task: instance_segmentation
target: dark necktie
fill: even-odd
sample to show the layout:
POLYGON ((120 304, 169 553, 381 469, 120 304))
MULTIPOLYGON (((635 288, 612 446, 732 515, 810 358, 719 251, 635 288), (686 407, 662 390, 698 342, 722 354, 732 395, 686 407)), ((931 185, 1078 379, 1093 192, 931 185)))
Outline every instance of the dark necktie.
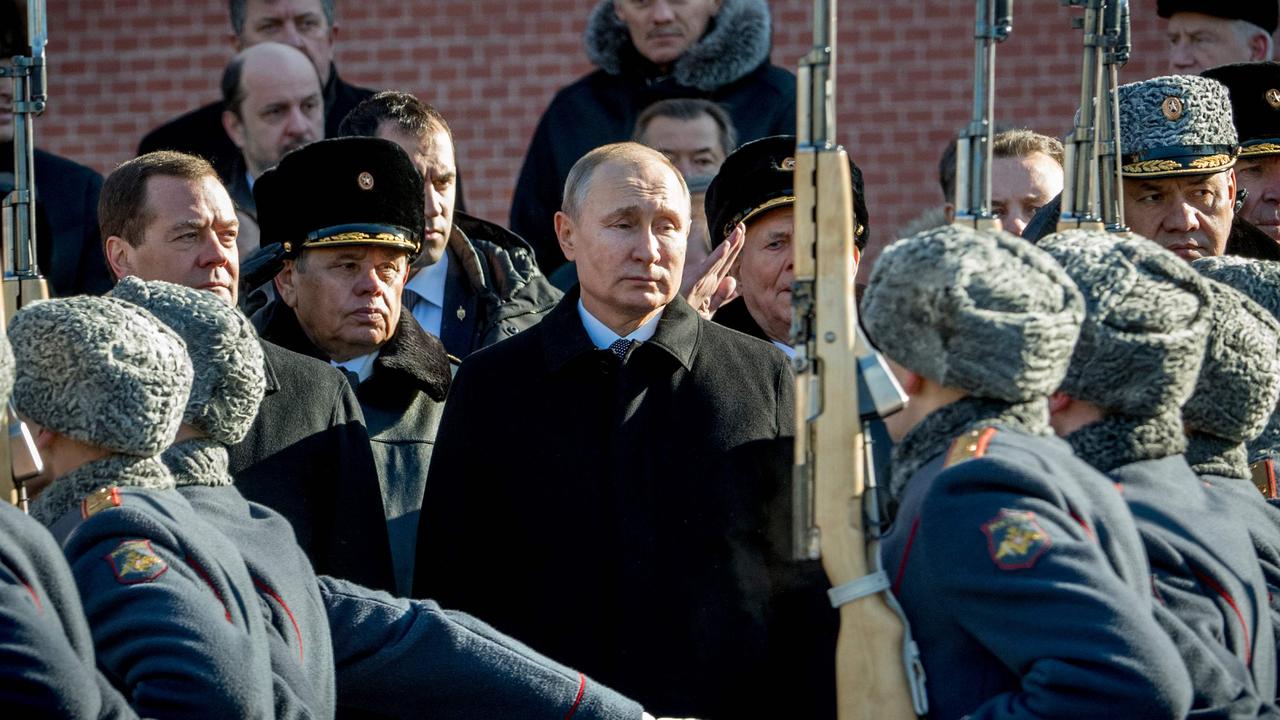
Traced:
POLYGON ((616 355, 620 360, 624 359, 629 348, 634 341, 632 340, 620 338, 612 343, 609 347, 609 351, 616 355))

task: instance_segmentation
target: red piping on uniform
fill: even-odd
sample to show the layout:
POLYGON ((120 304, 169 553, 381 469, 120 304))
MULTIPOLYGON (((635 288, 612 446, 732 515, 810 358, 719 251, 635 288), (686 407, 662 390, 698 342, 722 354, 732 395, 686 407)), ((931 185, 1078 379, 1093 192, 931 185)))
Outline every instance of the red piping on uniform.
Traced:
POLYGON ((900 586, 904 576, 905 570, 914 539, 916 535, 920 522, 920 518, 918 515, 913 522, 903 552, 899 567, 893 584, 892 591, 895 595, 899 592, 900 586))
POLYGON ((1093 532, 1085 520, 1072 508, 1070 512, 1071 517, 1080 525, 1091 539, 1094 537, 1093 532))
POLYGON ((268 586, 261 580, 255 576, 253 582, 257 588, 268 595, 278 603, 284 609, 294 628, 295 634, 298 640, 299 650, 299 658, 301 663, 303 656, 302 636, 296 618, 287 604, 273 589, 268 586))
POLYGON ((207 584, 224 608, 225 616, 226 620, 230 623, 232 622, 232 616, 228 606, 211 581, 203 567, 191 557, 187 556, 185 560, 197 573, 202 580, 207 584))
POLYGON ((31 596, 37 608, 42 614, 43 608, 39 598, 32 587, 27 583, 23 581, 23 586, 28 592, 31 596))
POLYGON ((1207 585, 1226 601, 1231 608, 1235 613, 1241 625, 1241 629, 1244 634, 1245 658, 1247 666, 1251 666, 1251 647, 1248 628, 1242 613, 1231 595, 1219 584, 1212 578, 1199 571, 1193 571, 1198 579, 1207 585))
POLYGON ((568 712, 565 716, 565 720, 570 720, 576 712, 585 693, 586 678, 583 674, 579 672, 579 687, 574 701, 568 712))

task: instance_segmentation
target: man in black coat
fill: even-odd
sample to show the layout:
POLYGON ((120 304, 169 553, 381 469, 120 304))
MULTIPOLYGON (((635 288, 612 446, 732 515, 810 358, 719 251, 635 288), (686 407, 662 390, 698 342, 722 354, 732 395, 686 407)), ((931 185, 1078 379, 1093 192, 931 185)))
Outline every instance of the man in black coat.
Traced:
POLYGON ((658 100, 681 97, 705 98, 726 107, 741 141, 795 132, 795 76, 769 62, 771 21, 765 0, 693 0, 683 3, 643 3, 632 0, 599 0, 589 18, 585 41, 587 55, 597 69, 557 93, 537 125, 516 184, 511 211, 510 228, 533 245, 540 267, 549 274, 564 262, 553 225, 553 217, 560 204, 560 191, 572 165, 587 152, 601 145, 630 138, 640 112, 658 100))
POLYGON ((835 616, 824 599, 825 580, 816 564, 789 565, 782 559, 785 529, 777 522, 791 462, 794 383, 783 354, 760 342, 703 320, 678 294, 690 217, 685 181, 664 155, 636 143, 621 143, 592 150, 571 171, 556 229, 566 256, 577 263, 581 289, 566 296, 540 324, 467 359, 455 377, 428 478, 419 542, 415 594, 474 613, 666 714, 729 717, 765 716, 820 717, 831 714, 835 616), (521 388, 519 407, 513 407, 510 388, 521 388))
MULTIPOLYGON (((363 416, 345 377, 326 364, 264 341, 266 392, 257 418, 245 439, 230 447, 230 471, 243 495, 272 508, 289 519, 300 543, 318 571, 381 589, 393 588, 389 545, 382 517, 381 496, 363 416)), ((120 165, 106 180, 99 211, 106 254, 114 275, 168 281, 212 292, 233 305, 237 299, 239 267, 236 243, 237 220, 230 198, 209 164, 191 155, 165 152, 148 154, 120 165)))
MULTIPOLYGON (((305 53, 316 67, 323 89, 325 124, 325 137, 336 136, 338 125, 344 116, 361 101, 373 94, 372 90, 348 84, 339 77, 333 58, 338 25, 334 21, 334 0, 288 0, 277 2, 262 0, 231 0, 229 9, 233 32, 231 38, 237 52, 260 42, 273 41, 294 46, 305 53)), ((227 135, 222 122, 224 103, 218 100, 172 120, 144 136, 138 148, 139 155, 158 150, 175 150, 203 157, 213 164, 224 182, 231 183, 240 151, 227 135)))

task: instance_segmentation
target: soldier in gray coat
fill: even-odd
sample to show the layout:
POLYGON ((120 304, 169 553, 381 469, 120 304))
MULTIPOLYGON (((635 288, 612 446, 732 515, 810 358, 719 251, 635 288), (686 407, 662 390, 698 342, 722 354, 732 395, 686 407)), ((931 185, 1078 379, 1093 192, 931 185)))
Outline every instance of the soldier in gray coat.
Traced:
POLYGON ((191 386, 192 368, 182 339, 146 313, 118 299, 81 296, 32 304, 18 312, 8 328, 18 365, 12 403, 31 426, 37 447, 54 480, 31 504, 32 515, 50 528, 63 550, 84 603, 99 668, 141 716, 160 718, 270 718, 272 713, 267 630, 253 583, 235 545, 202 519, 174 488, 174 480, 158 457, 177 432, 191 386))
MULTIPOLYGON (((1065 379, 1053 400, 1054 426, 1080 457, 1115 481, 1133 514, 1151 565, 1156 618, 1178 647, 1194 687, 1193 711, 1227 717, 1244 718, 1274 712, 1276 648, 1272 636, 1266 586, 1246 530, 1233 520, 1227 507, 1205 489, 1182 454, 1187 444, 1179 409, 1195 387, 1207 338, 1234 336, 1247 346, 1275 333, 1223 308, 1219 293, 1186 264, 1142 238, 1126 238, 1102 232, 1072 231, 1047 237, 1043 246, 1060 262, 1084 294, 1087 315, 1065 379)), ((1277 378, 1267 387, 1274 403, 1277 378)))

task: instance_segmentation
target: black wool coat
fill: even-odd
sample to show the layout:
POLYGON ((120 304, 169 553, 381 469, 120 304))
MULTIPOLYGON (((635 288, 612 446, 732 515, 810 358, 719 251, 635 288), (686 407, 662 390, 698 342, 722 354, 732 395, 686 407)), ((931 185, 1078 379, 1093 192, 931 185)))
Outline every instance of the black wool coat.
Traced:
POLYGON ((464 360, 449 393, 428 478, 419 539, 415 594, 471 614, 641 702, 652 714, 707 717, 828 717, 836 618, 825 599, 826 580, 815 563, 792 564, 785 559, 784 504, 792 457, 793 381, 782 353, 759 341, 703 320, 680 298, 667 305, 653 338, 633 346, 624 361, 592 345, 578 316, 576 289, 535 326, 464 360))
POLYGON ((389 542, 383 514, 381 491, 364 418, 353 391, 342 374, 326 362, 294 352, 264 340, 267 387, 259 412, 246 438, 229 449, 229 470, 244 498, 270 507, 290 520, 299 543, 319 573, 332 575, 378 589, 394 590, 389 542))

